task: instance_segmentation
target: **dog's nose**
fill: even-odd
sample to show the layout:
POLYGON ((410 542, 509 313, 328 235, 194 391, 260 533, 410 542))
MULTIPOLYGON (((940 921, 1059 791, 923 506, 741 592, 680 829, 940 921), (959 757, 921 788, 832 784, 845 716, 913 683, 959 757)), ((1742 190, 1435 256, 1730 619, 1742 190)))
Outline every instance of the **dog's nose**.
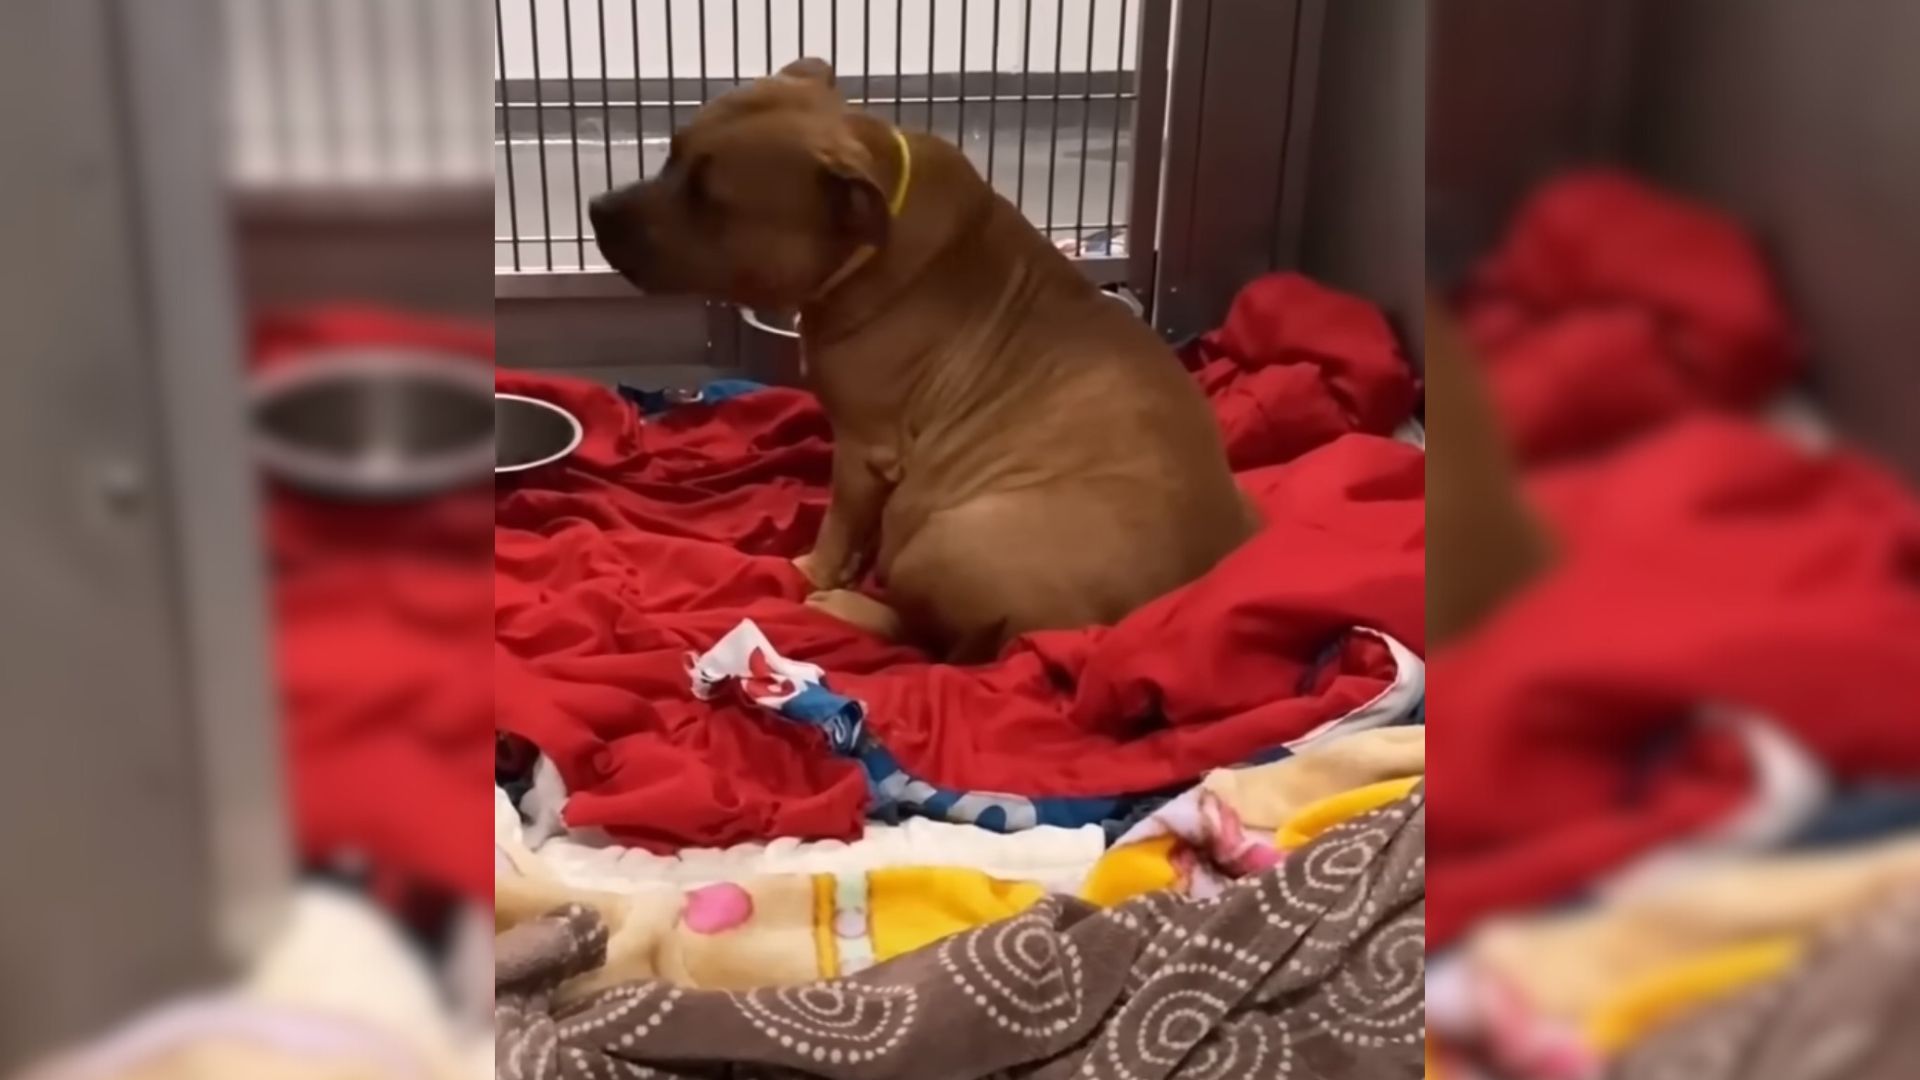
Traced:
POLYGON ((630 186, 602 194, 589 202, 588 211, 597 247, 613 268, 625 274, 636 272, 645 262, 645 231, 635 211, 636 187, 630 186))
POLYGON ((615 236, 619 231, 619 206, 622 194, 616 190, 599 196, 589 201, 588 214, 596 237, 604 241, 615 236))

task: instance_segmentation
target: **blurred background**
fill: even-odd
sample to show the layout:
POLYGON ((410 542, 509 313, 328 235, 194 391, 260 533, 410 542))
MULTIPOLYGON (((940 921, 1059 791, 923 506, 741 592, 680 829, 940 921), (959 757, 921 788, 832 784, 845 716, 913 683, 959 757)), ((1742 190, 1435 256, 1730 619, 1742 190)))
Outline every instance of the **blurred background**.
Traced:
POLYGON ((417 1075, 483 1075, 491 1068, 486 769, 490 754, 489 413, 492 285, 489 12, 472 0, 18 0, 0 7, 0 130, 11 148, 0 171, 0 221, 17 253, 0 274, 0 444, 16 463, 0 481, 0 708, 11 756, 0 799, 0 1076, 84 1044, 65 1065, 85 1075, 282 1076, 320 1046, 347 1075, 401 1061, 417 1075))
POLYGON ((1908 47, 1920 37, 1920 8, 1903 2, 1755 0, 1436 0, 1431 9, 1427 158, 1430 689, 1436 730, 1428 879, 1430 1077, 1890 1077, 1911 1072, 1920 937, 1920 695, 1909 676, 1920 659, 1920 437, 1910 419, 1919 400, 1920 92, 1908 47))
POLYGON ((1836 425, 1915 476, 1920 474, 1920 435, 1907 420, 1914 370, 1910 343, 1920 336, 1920 313, 1910 301, 1920 277, 1920 208, 1911 194, 1920 171, 1920 80, 1904 51, 1920 31, 1912 5, 1884 0, 1850 0, 1815 6, 1770 0, 1690 0, 1669 4, 1611 0, 1454 0, 1433 5, 1426 216, 1430 264, 1446 279, 1496 238, 1523 197, 1556 172, 1576 163, 1617 164, 1676 194, 1712 205, 1742 222, 1765 253, 1773 280, 1816 349, 1800 378, 1836 425))

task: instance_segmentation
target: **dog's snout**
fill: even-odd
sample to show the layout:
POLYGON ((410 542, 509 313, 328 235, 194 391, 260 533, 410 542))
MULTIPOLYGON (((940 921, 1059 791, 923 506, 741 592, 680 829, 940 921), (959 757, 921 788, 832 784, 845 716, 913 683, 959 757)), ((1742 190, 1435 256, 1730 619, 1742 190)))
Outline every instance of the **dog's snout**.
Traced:
POLYGON ((620 231, 619 219, 620 215, 619 211, 625 193, 616 190, 605 193, 591 200, 588 206, 589 218, 593 227, 595 235, 603 240, 617 235, 620 231))
POLYGON ((588 212, 597 246, 613 268, 629 275, 638 271, 645 263, 645 231, 638 219, 635 203, 638 187, 633 185, 608 192, 591 200, 588 205, 588 212))

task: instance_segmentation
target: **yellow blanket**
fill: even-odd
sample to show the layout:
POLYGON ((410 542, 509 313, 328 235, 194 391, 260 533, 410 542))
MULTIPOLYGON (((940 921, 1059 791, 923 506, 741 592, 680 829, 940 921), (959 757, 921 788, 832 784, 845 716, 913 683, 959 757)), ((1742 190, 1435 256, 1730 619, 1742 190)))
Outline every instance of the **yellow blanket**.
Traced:
POLYGON ((1746 859, 1634 890, 1576 913, 1511 918, 1491 925, 1473 939, 1468 950, 1475 968, 1495 974, 1544 1015, 1581 1022, 1629 987, 1662 971, 1721 950, 1784 938, 1803 939, 1820 928, 1863 912, 1904 884, 1920 880, 1920 840, 1902 839, 1838 850, 1746 859))
MULTIPOLYGON (((501 930, 571 901, 595 907, 610 928, 607 964, 565 988, 564 996, 577 996, 635 978, 657 978, 692 987, 732 990, 799 983, 851 973, 925 946, 955 933, 1018 914, 1046 895, 1037 883, 1003 881, 969 869, 931 866, 884 869, 857 874, 768 876, 689 889, 666 885, 620 894, 583 891, 544 874, 535 855, 496 881, 496 927, 501 930)), ((1313 752, 1254 769, 1219 773, 1146 820, 1101 859, 1080 892, 1083 898, 1107 907, 1164 888, 1202 897, 1235 877, 1268 868, 1288 851, 1335 825, 1405 795, 1420 778, 1395 771, 1424 765, 1423 729, 1403 728, 1356 734, 1313 752)))

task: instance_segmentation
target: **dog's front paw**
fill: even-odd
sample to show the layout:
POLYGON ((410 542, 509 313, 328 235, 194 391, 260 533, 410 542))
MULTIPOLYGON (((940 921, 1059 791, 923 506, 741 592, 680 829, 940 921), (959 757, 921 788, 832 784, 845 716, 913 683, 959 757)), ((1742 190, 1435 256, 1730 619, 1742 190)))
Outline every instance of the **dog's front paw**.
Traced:
POLYGON ((820 611, 887 640, 900 640, 903 632, 901 621, 894 611, 882 602, 864 594, 848 589, 840 588, 817 591, 806 598, 805 603, 807 607, 820 611))
POLYGON ((792 563, 808 581, 817 592, 838 588, 846 583, 839 575, 842 568, 837 561, 822 560, 817 552, 810 552, 793 559, 792 563))
POLYGON ((838 557, 815 550, 793 560, 793 569, 799 570, 819 593, 836 588, 847 588, 856 577, 860 577, 860 564, 850 557, 838 557))

